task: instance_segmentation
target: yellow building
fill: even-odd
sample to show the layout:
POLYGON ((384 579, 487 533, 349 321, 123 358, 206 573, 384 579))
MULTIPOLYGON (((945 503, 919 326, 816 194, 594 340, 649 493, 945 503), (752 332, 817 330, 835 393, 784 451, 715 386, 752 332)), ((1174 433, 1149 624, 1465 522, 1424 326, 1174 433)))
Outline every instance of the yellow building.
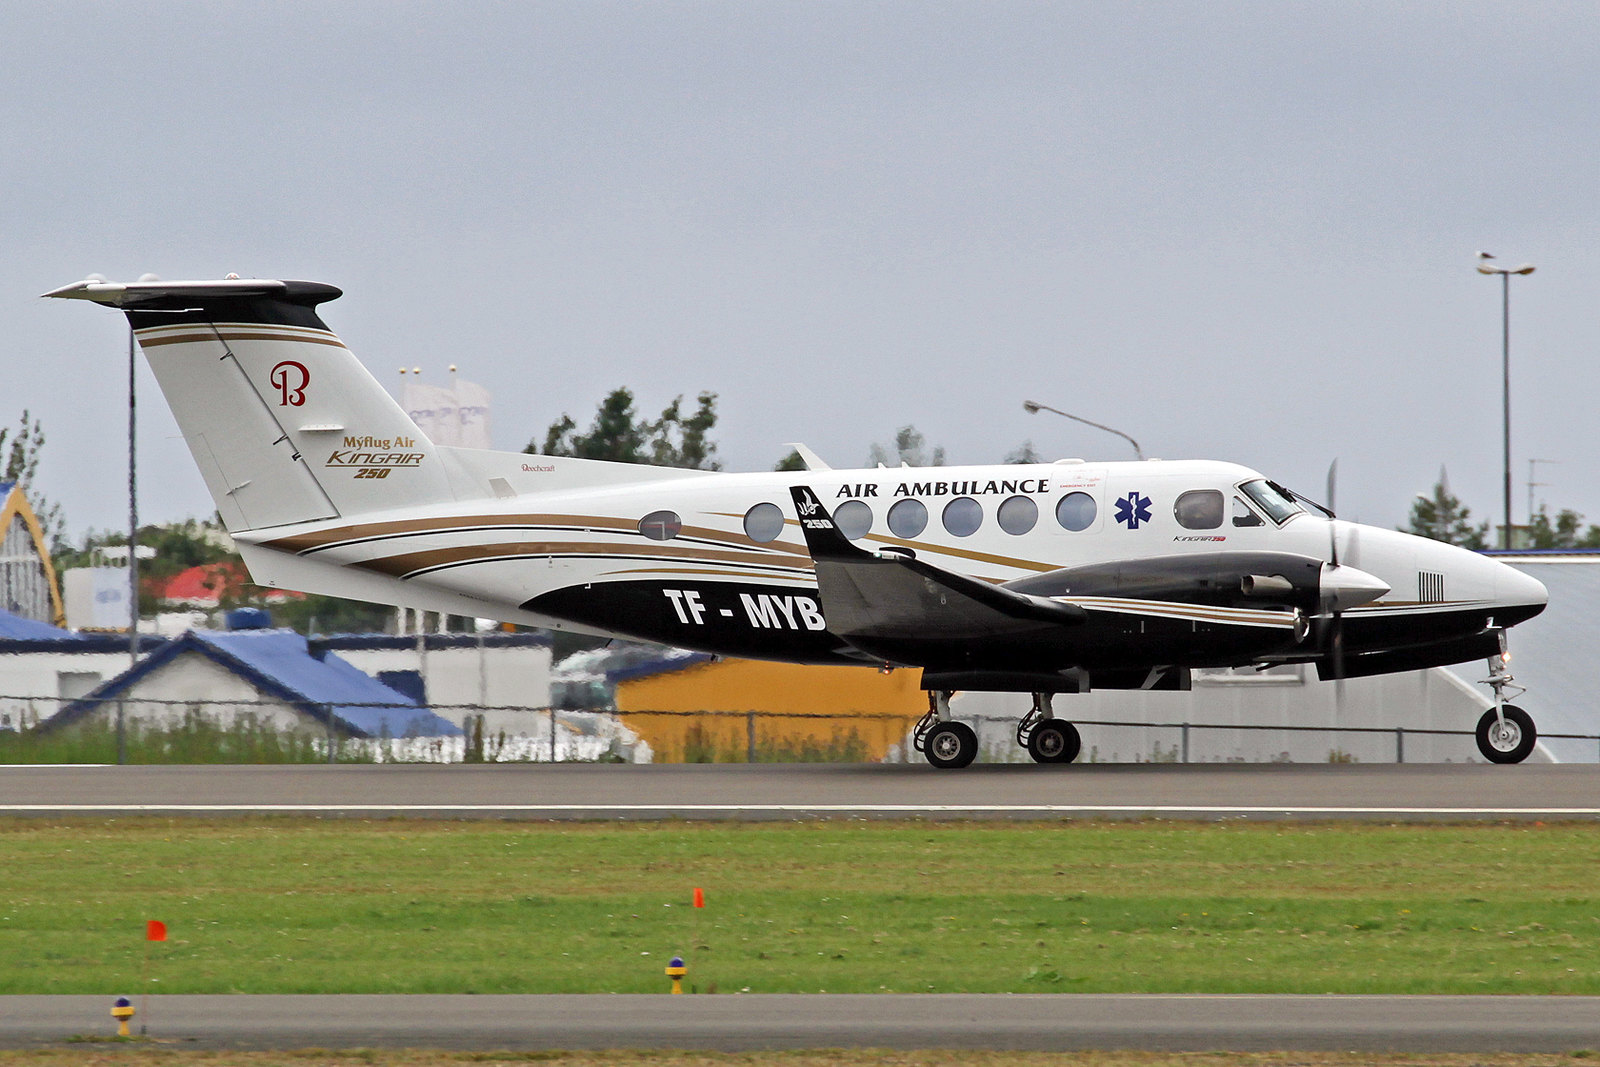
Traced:
POLYGON ((866 667, 797 665, 762 661, 697 656, 665 661, 612 673, 616 707, 623 721, 653 748, 655 762, 725 762, 835 759, 842 762, 879 761, 897 750, 928 706, 918 670, 902 669, 884 673, 866 667))

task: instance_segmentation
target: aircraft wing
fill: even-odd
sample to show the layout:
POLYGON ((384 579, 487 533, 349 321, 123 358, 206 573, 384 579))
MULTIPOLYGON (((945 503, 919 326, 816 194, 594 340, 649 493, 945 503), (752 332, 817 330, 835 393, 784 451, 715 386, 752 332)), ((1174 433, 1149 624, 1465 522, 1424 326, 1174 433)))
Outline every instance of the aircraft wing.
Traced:
POLYGON ((797 485, 791 491, 802 531, 813 559, 824 613, 831 631, 843 637, 937 639, 987 638, 1080 623, 1087 617, 1084 609, 1044 597, 1012 591, 925 563, 903 548, 871 552, 856 547, 838 529, 812 489, 797 485))

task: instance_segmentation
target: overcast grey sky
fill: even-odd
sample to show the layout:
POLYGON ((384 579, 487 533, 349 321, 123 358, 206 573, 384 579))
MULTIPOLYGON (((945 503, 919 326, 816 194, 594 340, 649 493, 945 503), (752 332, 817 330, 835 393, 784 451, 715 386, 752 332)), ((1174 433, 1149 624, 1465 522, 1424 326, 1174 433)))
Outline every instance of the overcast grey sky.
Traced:
MULTIPOLYGON (((1500 284, 1472 270, 1478 248, 1539 269, 1512 282, 1514 473, 1520 518, 1529 456, 1543 458, 1541 498, 1600 520, 1600 467, 1590 460, 1600 343, 1600 9, 1590 3, 937 3, 532 3, 0 4, 0 304, 10 344, 0 372, 0 421, 31 408, 49 434, 41 489, 64 505, 73 531, 125 523, 125 328, 119 315, 36 295, 95 271, 117 279, 248 275, 323 280, 347 290, 322 316, 387 385, 404 364, 441 383, 448 363, 494 390, 496 446, 516 450, 566 411, 586 425, 603 393, 626 384, 653 413, 678 393, 718 392, 720 456, 729 469, 767 469, 800 439, 838 466, 864 464, 870 445, 912 422, 956 462, 994 462, 1028 438, 1047 456, 1126 457, 1120 439, 1020 406, 1029 397, 1126 430, 1153 456, 1237 460, 1320 497, 1329 460, 1339 457, 1341 514, 1396 525, 1447 463, 1453 487, 1481 519, 1500 512, 1500 284)), ((147 372, 142 375, 141 514, 152 521, 210 514, 211 504, 147 372)))

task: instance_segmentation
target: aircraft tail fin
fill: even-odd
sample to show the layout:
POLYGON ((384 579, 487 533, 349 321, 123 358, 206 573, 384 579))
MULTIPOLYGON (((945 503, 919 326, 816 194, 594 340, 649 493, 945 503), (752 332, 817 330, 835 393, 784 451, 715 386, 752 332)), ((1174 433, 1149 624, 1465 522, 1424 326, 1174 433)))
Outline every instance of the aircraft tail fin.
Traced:
POLYGON ((50 297, 87 299, 125 312, 228 529, 238 532, 454 500, 450 479, 433 444, 318 316, 316 306, 342 295, 337 287, 311 282, 229 278, 223 281, 114 283, 88 279, 45 294, 50 297))

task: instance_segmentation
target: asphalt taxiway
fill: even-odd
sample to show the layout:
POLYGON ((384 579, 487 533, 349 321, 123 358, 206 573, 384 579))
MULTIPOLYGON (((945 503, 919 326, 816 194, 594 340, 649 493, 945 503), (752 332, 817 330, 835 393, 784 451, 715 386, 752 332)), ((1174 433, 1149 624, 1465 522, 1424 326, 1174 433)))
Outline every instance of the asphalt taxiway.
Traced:
POLYGON ((1600 819, 1600 764, 1494 766, 1471 764, 1336 765, 1206 764, 977 765, 958 771, 940 771, 925 765, 835 764, 586 765, 566 764, 436 765, 397 764, 342 766, 0 766, 0 815, 295 813, 353 817, 428 816, 455 818, 593 819, 636 818, 745 819, 857 817, 1006 819, 1152 817, 1198 819, 1600 819))
MULTIPOLYGON (((558 1049, 671 1048, 733 1051, 841 1047, 1060 1050, 1086 1049, 1395 1051, 1400 1052, 1556 1052, 1600 1048, 1600 997, 1263 996, 866 994, 854 995, 583 996, 579 995, 391 996, 161 996, 149 998, 132 1028, 148 1027, 147 1040, 159 1047, 256 1049, 410 1047, 450 1049, 558 1049)), ((114 1034, 110 997, 0 997, 0 1048, 58 1047, 81 1036, 114 1034)))

